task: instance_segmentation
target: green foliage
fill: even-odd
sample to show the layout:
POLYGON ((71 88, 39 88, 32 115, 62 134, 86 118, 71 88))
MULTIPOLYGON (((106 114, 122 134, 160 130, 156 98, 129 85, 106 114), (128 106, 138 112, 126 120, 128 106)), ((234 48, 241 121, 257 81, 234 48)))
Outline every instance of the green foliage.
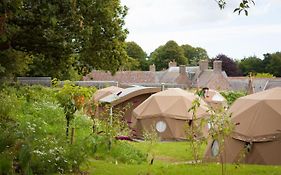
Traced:
POLYGON ((80 59, 81 64, 89 68, 101 69, 110 71, 111 73, 115 73, 122 65, 126 63, 128 57, 125 50, 125 41, 128 31, 123 28, 125 23, 124 18, 126 15, 128 10, 126 6, 122 7, 119 0, 84 0, 77 4, 77 9, 81 9, 79 12, 81 16, 82 30, 83 35, 78 40, 82 45, 80 59))
POLYGON ((184 51, 184 55, 187 59, 188 57, 188 64, 191 66, 196 66, 198 65, 200 60, 208 60, 209 58, 209 57, 206 50, 202 48, 198 47, 193 47, 190 45, 186 44, 181 46, 184 51))
POLYGON ((79 110, 83 108, 86 102, 92 95, 95 90, 96 89, 92 89, 84 87, 74 85, 73 83, 69 81, 65 81, 63 86, 58 92, 56 95, 58 101, 60 105, 64 110, 66 121, 66 136, 68 136, 70 123, 74 118, 74 113, 79 110))
POLYGON ((270 53, 264 54, 264 59, 262 60, 259 58, 258 58, 255 56, 245 58, 239 62, 239 67, 242 71, 244 76, 249 74, 251 71, 253 74, 257 74, 260 73, 261 78, 271 78, 271 76, 270 75, 266 75, 267 73, 277 77, 281 76, 281 65, 280 67, 281 59, 281 52, 277 52, 273 53, 270 53))
POLYGON ((197 115, 197 111, 201 104, 200 103, 200 98, 196 98, 196 99, 192 101, 192 105, 188 110, 188 112, 192 112, 192 120, 188 122, 185 129, 186 135, 187 140, 190 141, 190 150, 192 153, 194 159, 194 163, 197 164, 198 164, 202 157, 199 156, 201 156, 200 152, 202 148, 202 147, 206 141, 206 138, 203 136, 202 138, 202 132, 206 124, 204 119, 198 119, 197 115))
POLYGON ((169 41, 163 46, 158 47, 155 51, 152 52, 150 57, 152 62, 156 65, 156 69, 159 70, 161 70, 167 68, 170 61, 176 61, 178 65, 187 65, 188 61, 188 58, 185 57, 183 49, 174 41, 170 40, 172 41, 169 41))
POLYGON ((142 152, 140 151, 130 144, 124 141, 118 141, 114 142, 111 149, 109 151, 107 148, 106 140, 100 140, 101 142, 97 147, 97 151, 95 155, 95 156, 97 159, 101 159, 115 163, 138 164, 143 163, 146 159, 146 155, 142 152))
POLYGON ((238 12, 239 16, 244 10, 245 15, 248 16, 248 9, 250 8, 250 4, 254 4, 255 6, 255 4, 254 0, 242 0, 244 1, 240 2, 239 7, 238 6, 235 10, 234 8, 234 12, 238 12))
POLYGON ((147 55, 140 46, 136 43, 132 41, 126 43, 126 51, 128 56, 138 61, 139 63, 138 65, 132 66, 131 70, 148 70, 148 61, 146 59, 147 55))
MULTIPOLYGON (((10 77, 25 75, 25 74, 29 69, 28 65, 31 63, 32 63, 32 56, 31 56, 24 52, 15 50, 13 49, 8 49, 3 51, 2 52, 0 48, 0 76, 3 77, 12 78, 10 77)), ((1 46, 1 42, 0 44, 1 46)))
POLYGON ((275 75, 273 76, 281 77, 281 52, 275 52, 277 53, 268 54, 264 54, 264 59, 263 61, 265 68, 266 71, 263 71, 269 73, 275 75))
POLYGON ((158 141, 159 143, 160 139, 157 132, 155 128, 152 127, 150 131, 144 131, 143 135, 145 143, 147 144, 147 148, 146 152, 148 156, 147 157, 148 160, 151 165, 153 164, 155 157, 155 153, 156 155, 155 151, 156 151, 155 147, 158 141))
POLYGON ((256 78, 274 78, 276 77, 269 73, 258 73, 253 76, 256 78))
POLYGON ((262 60, 255 56, 250 56, 252 57, 248 57, 243 59, 239 62, 239 67, 241 70, 244 76, 249 75, 250 72, 255 73, 261 73, 263 71, 264 67, 263 62, 262 64, 262 60))
POLYGON ((227 113, 227 111, 222 107, 220 110, 216 109, 218 110, 209 109, 209 113, 210 115, 208 119, 209 129, 209 135, 210 139, 215 140, 218 142, 218 146, 219 150, 217 155, 215 156, 219 158, 220 158, 221 167, 221 173, 222 175, 226 174, 226 168, 225 163, 223 159, 224 148, 225 142, 225 138, 227 138, 232 132, 234 128, 234 125, 231 120, 231 114, 227 113))
MULTIPOLYGON (((233 13, 234 11, 234 13, 237 12, 238 12, 238 16, 239 15, 242 13, 240 12, 244 12, 245 15, 248 16, 248 11, 250 7, 250 5, 253 5, 251 4, 255 5, 255 4, 254 0, 241 0, 238 7, 234 9, 233 13)), ((227 4, 227 1, 225 0, 216 0, 217 3, 220 9, 224 9, 227 4)))
POLYGON ((75 123, 76 127, 81 129, 76 133, 79 138, 75 143, 70 145, 66 139, 63 131, 64 119, 64 111, 57 103, 54 90, 38 86, 28 87, 8 87, 2 86, 0 94, 1 98, 0 103, 0 163, 1 161, 0 170, 1 174, 5 174, 13 172, 21 174, 40 174, 65 173, 78 170, 81 163, 84 162, 90 151, 87 146, 93 144, 89 138, 89 134, 83 134, 91 132, 91 120, 82 119, 86 117, 85 116, 77 118, 75 123))
POLYGON ((127 61, 121 68, 121 70, 138 70, 141 65, 139 61, 138 60, 131 57, 128 57, 127 61))
POLYGON ((229 106, 232 104, 233 104, 234 101, 240 97, 242 97, 246 95, 246 92, 240 91, 223 91, 221 92, 220 92, 222 96, 226 99, 229 106))
POLYGON ((6 76, 11 75, 48 76, 63 79, 73 79, 77 77, 78 73, 83 74, 94 68, 108 70, 114 73, 127 61, 127 55, 125 49, 125 39, 128 31, 124 28, 124 18, 127 12, 127 8, 122 6, 119 0, 77 0, 70 1, 66 0, 60 1, 43 1, 17 0, 13 1, 5 0, 0 3, 0 61, 0 73, 6 76), (29 59, 32 58, 32 63, 29 59))

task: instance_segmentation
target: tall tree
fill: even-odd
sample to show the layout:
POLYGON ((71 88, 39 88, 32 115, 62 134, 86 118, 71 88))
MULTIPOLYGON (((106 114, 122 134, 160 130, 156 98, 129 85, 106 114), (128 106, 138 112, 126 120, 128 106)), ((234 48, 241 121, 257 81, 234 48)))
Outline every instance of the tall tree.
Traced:
POLYGON ((213 65, 213 61, 218 60, 222 61, 222 70, 225 71, 228 76, 240 76, 242 75, 241 71, 238 66, 236 62, 231 58, 230 58, 227 56, 223 54, 221 54, 217 55, 214 59, 211 59, 211 68, 213 65))
POLYGON ((188 63, 188 59, 184 56, 184 52, 182 48, 174 41, 170 40, 172 41, 169 41, 163 46, 158 47, 153 53, 152 51, 151 58, 152 62, 156 65, 157 70, 161 70, 167 68, 169 62, 174 60, 180 65, 185 65, 188 63))
POLYGON ((28 65, 32 62, 32 57, 27 53, 22 51, 16 50, 12 48, 11 43, 12 37, 16 34, 18 30, 17 26, 12 26, 7 24, 7 23, 13 16, 22 12, 21 10, 21 6, 22 0, 8 1, 10 0, 2 0, 0 3, 0 78, 4 77, 8 78, 20 75, 24 75, 29 69, 28 65))
POLYGON ((239 67, 243 74, 245 76, 249 75, 250 72, 255 73, 260 73, 264 72, 264 67, 261 59, 255 56, 252 56, 245 58, 241 60, 238 64, 239 64, 239 67))
POLYGON ((274 76, 281 77, 281 52, 275 52, 277 53, 268 54, 270 53, 264 54, 264 58, 263 62, 266 67, 266 69, 265 67, 266 72, 273 74, 274 76))
POLYGON ((194 66, 198 65, 200 60, 204 60, 209 59, 209 57, 206 50, 200 47, 193 47, 190 45, 186 44, 181 46, 184 51, 184 54, 187 59, 188 57, 188 64, 192 66, 194 66))
POLYGON ((126 49, 127 55, 133 59, 135 59, 138 63, 139 61, 139 65, 136 67, 134 67, 130 70, 148 70, 148 62, 147 59, 146 61, 147 55, 139 45, 133 41, 129 42, 127 42, 126 45, 126 49))
POLYGON ((127 61, 127 56, 125 50, 125 40, 127 32, 123 27, 127 8, 120 5, 120 0, 67 0, 57 1, 53 0, 47 1, 19 0, 13 1, 21 4, 19 5, 8 0, 4 0, 1 5, 5 4, 1 12, 8 16, 4 23, 7 28, 9 48, 18 51, 32 55, 33 63, 30 67, 29 75, 38 76, 51 76, 64 79, 69 77, 70 71, 79 66, 78 70, 83 71, 87 68, 104 69, 113 73, 117 71, 121 65, 127 61))
POLYGON ((81 17, 80 23, 83 28, 82 32, 85 33, 79 41, 83 47, 81 50, 81 58, 80 60, 82 64, 88 67, 110 71, 111 73, 115 73, 118 69, 128 61, 128 57, 125 50, 125 41, 128 31, 124 27, 125 22, 124 18, 126 15, 128 10, 126 6, 122 7, 119 0, 81 0, 77 2, 77 11, 79 10, 81 17))

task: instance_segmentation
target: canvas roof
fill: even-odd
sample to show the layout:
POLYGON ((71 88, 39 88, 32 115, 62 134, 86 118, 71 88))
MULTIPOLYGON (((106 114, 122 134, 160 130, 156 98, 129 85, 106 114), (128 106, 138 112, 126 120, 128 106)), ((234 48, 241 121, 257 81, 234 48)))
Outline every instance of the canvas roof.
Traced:
POLYGON ((275 139, 280 136, 281 132, 281 87, 277 87, 272 89, 249 95, 238 99, 234 103, 229 110, 230 113, 232 113, 232 120, 236 126, 233 133, 233 137, 240 140, 249 141, 266 141, 275 139))
POLYGON ((114 106, 119 104, 125 101, 130 99, 131 98, 144 94, 152 94, 160 91, 162 89, 155 87, 149 87, 135 86, 137 87, 132 87, 124 89, 123 90, 116 93, 114 93, 103 98, 99 100, 99 102, 104 103, 109 103, 114 106))
MULTIPOLYGON (((161 116, 165 117, 185 120, 189 120, 193 119, 192 116, 192 112, 188 112, 188 110, 192 105, 192 101, 198 97, 194 95, 195 94, 183 90, 178 88, 173 88, 166 90, 155 94, 151 96, 140 105, 136 108, 134 109, 133 114, 137 119, 140 119, 156 117, 161 116)), ((207 105, 201 98, 200 100, 201 106, 198 108, 197 115, 198 118, 202 117, 207 116, 207 105)))
POLYGON ((227 103, 226 99, 217 91, 212 89, 209 89, 206 93, 204 99, 205 102, 210 103, 216 103, 224 105, 228 104, 227 103))
POLYGON ((93 100, 97 102, 99 100, 111 94, 116 93, 117 93, 123 90, 124 89, 119 87, 113 86, 109 86, 111 87, 105 87, 107 88, 100 89, 96 91, 93 97, 93 100))

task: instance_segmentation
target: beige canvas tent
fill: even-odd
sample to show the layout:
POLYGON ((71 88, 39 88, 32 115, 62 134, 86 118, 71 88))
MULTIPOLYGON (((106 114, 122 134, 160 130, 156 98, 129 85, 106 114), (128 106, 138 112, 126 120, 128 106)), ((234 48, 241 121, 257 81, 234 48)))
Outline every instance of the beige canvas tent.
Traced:
POLYGON ((100 89, 96 91, 93 97, 93 101, 97 102, 101 99, 107 96, 112 94, 117 93, 123 90, 124 89, 119 87, 113 86, 109 86, 111 87, 105 87, 107 88, 100 89))
MULTIPOLYGON (((281 165, 281 95, 281 87, 275 88, 265 91, 246 96, 238 99, 231 107, 229 111, 232 115, 232 120, 235 125, 235 129, 230 137, 226 139, 224 155, 223 160, 230 163, 240 161, 245 163, 260 164, 281 165), (244 159, 242 155, 246 155, 244 159)), ((213 141, 207 146, 206 157, 208 159, 212 159, 219 149, 218 146, 217 141, 213 141)))
MULTIPOLYGON (((194 94, 183 90, 178 88, 172 88, 167 90, 159 92, 155 94, 150 97, 140 105, 133 111, 133 124, 132 126, 136 132, 137 137, 141 138, 144 131, 150 131, 155 128, 160 138, 164 140, 177 139, 186 139, 185 129, 186 125, 192 121, 193 117, 192 112, 188 112, 188 110, 192 105, 192 101, 197 98, 194 94)), ((200 99, 201 106, 198 108, 197 115, 198 119, 204 117, 208 116, 206 110, 207 112, 207 105, 204 101, 200 99)))
POLYGON ((227 107, 227 102, 225 98, 217 91, 212 89, 207 89, 204 94, 204 98, 203 98, 205 102, 211 106, 211 107, 215 109, 219 109, 222 108, 227 107))
POLYGON ((88 108, 86 112, 90 115, 94 115, 95 117, 99 117, 100 110, 99 103, 98 101, 103 98, 107 96, 112 94, 117 93, 123 90, 123 88, 118 87, 114 86, 110 86, 110 87, 103 88, 96 91, 93 96, 92 99, 92 100, 95 104, 95 107, 93 111, 92 108, 88 108))
POLYGON ((158 92, 162 89, 155 87, 149 87, 135 86, 137 87, 132 87, 124 89, 118 93, 114 93, 103 98, 99 100, 100 106, 100 111, 102 110, 103 106, 107 105, 112 106, 113 110, 113 112, 117 110, 125 112, 123 117, 124 117, 128 123, 131 123, 132 111, 139 105, 149 97, 153 94, 158 92))

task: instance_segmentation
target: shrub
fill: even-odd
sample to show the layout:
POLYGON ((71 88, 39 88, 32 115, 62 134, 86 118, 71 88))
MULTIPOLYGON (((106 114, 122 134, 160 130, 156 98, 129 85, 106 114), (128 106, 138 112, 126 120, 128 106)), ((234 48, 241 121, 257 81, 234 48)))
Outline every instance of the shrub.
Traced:
POLYGON ((222 96, 226 99, 229 106, 237 99, 241 97, 246 95, 246 92, 242 91, 224 91, 220 92, 222 96))
POLYGON ((41 174, 64 173, 75 171, 79 169, 80 164, 84 162, 88 155, 88 147, 86 146, 92 145, 88 135, 91 133, 91 120, 87 119, 86 116, 80 115, 76 119, 74 124, 79 130, 76 134, 80 136, 74 144, 70 144, 66 138, 64 132, 64 111, 58 104, 55 97, 54 90, 38 86, 27 87, 3 87, 2 85, 0 95, 0 169, 0 174, 8 174, 12 172, 23 174, 41 174))

